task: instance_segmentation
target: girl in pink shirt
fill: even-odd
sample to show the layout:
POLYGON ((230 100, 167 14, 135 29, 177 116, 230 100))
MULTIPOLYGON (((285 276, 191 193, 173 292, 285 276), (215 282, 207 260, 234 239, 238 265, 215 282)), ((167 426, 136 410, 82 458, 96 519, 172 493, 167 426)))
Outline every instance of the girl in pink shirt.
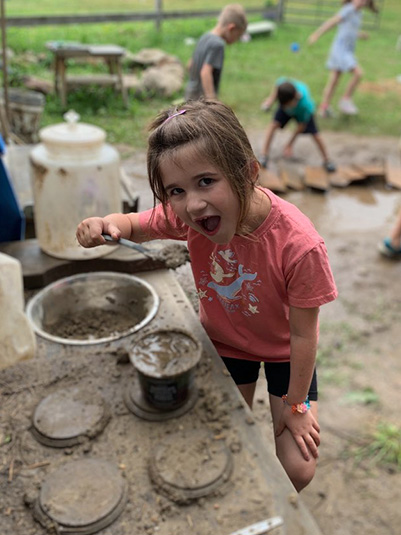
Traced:
POLYGON ((155 208, 141 213, 117 214, 86 219, 77 227, 78 242, 86 248, 105 244, 104 234, 109 234, 116 240, 123 238, 138 242, 159 238, 187 240, 194 278, 200 302, 200 320, 226 365, 248 405, 252 405, 260 364, 264 363, 275 435, 277 456, 298 492, 309 483, 314 475, 320 440, 317 416, 317 389, 315 364, 318 335, 318 315, 320 306, 335 299, 337 294, 324 243, 310 221, 294 206, 258 185, 259 165, 245 132, 230 108, 218 101, 191 101, 173 110, 162 112, 151 125, 148 153, 148 172, 151 187, 157 202, 155 208))

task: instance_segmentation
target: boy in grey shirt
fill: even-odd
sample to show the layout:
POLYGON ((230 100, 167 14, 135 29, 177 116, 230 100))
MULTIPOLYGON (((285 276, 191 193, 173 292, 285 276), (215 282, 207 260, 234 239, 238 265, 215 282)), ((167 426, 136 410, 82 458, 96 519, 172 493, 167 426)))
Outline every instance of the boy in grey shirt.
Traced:
POLYGON ((246 29, 247 23, 245 12, 241 5, 237 4, 231 4, 224 7, 220 14, 217 24, 211 31, 204 34, 199 40, 196 47, 189 65, 189 81, 186 89, 185 96, 186 100, 195 99, 202 97, 213 99, 217 98, 218 90, 223 66, 225 45, 234 43, 242 36, 246 29))

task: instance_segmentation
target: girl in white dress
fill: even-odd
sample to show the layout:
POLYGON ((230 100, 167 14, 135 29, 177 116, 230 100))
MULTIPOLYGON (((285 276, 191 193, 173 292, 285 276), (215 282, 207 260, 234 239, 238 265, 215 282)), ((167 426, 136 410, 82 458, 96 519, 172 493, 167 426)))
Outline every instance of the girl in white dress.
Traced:
POLYGON ((353 73, 343 96, 339 102, 339 110, 344 113, 350 115, 354 115, 359 112, 352 100, 352 96, 361 78, 363 72, 354 54, 357 37, 366 38, 367 34, 364 32, 359 32, 362 16, 361 9, 365 7, 376 13, 378 12, 373 0, 343 0, 343 5, 339 12, 321 25, 316 31, 312 33, 308 40, 310 44, 314 43, 325 33, 334 27, 338 26, 337 32, 331 47, 328 60, 326 65, 330 72, 329 78, 323 93, 323 97, 322 102, 319 108, 319 115, 323 117, 329 117, 333 115, 330 107, 330 103, 339 80, 342 73, 347 72, 353 73))

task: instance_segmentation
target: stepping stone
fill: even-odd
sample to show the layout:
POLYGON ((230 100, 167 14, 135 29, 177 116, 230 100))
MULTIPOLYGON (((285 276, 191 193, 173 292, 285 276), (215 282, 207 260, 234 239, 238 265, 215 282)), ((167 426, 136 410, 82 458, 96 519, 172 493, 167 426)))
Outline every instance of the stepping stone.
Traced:
POLYGON ((261 168, 259 172, 259 179, 258 181, 261 186, 267 188, 276 193, 284 193, 288 190, 282 178, 273 172, 267 169, 261 168))
POLYGON ((330 179, 329 174, 321 166, 317 167, 313 167, 307 166, 305 170, 305 185, 317 190, 323 191, 327 191, 330 187, 330 179))
POLYGON ((286 162, 280 162, 279 167, 279 175, 284 184, 289 188, 299 191, 305 189, 305 186, 303 178, 303 173, 300 169, 299 163, 297 164, 286 162))
POLYGON ((362 170, 360 166, 340 166, 336 172, 330 174, 330 182, 332 186, 339 187, 347 187, 353 182, 364 180, 369 176, 362 170))
POLYGON ((384 164, 378 164, 355 165, 354 167, 363 174, 366 178, 371 177, 383 177, 383 179, 385 175, 385 171, 384 164))
POLYGON ((344 175, 348 178, 350 182, 353 182, 363 180, 367 177, 366 176, 362 170, 357 166, 352 165, 342 168, 341 168, 344 175))
POLYGON ((385 170, 386 174, 386 182, 393 187, 398 188, 396 189, 401 189, 401 170, 400 159, 395 157, 389 156, 386 160, 385 170))

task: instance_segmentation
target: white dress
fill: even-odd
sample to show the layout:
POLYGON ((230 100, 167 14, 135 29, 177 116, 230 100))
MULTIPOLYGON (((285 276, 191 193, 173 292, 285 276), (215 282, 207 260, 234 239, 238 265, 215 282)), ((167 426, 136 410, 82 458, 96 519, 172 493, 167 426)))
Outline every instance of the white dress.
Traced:
POLYGON ((342 18, 338 26, 337 33, 332 44, 328 59, 326 65, 328 69, 343 72, 353 70, 357 65, 357 60, 354 54, 355 47, 361 22, 362 16, 361 10, 356 10, 353 4, 350 3, 343 6, 338 15, 342 18))

